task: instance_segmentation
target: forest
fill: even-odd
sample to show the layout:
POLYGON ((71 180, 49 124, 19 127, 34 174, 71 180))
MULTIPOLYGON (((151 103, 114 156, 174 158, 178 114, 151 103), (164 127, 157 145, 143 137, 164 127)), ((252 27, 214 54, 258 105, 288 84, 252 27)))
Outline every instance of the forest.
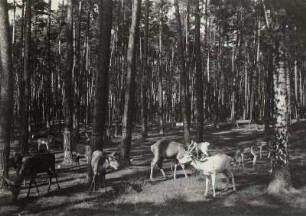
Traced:
POLYGON ((82 215, 89 212, 95 215, 200 215, 205 212, 209 215, 272 215, 298 215, 306 213, 306 175, 304 162, 306 158, 305 142, 306 138, 306 0, 0 0, 0 215, 71 214, 82 215), (218 173, 224 173, 227 183, 219 180, 218 173), (226 190, 230 177, 233 187, 226 190), (207 173, 204 165, 211 161, 207 173), (213 189, 213 196, 206 192, 213 189))

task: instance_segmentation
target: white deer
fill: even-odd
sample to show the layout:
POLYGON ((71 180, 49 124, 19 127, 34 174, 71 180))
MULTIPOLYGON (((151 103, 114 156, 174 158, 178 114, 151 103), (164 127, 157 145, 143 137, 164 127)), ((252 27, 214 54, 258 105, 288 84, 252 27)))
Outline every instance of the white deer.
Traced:
POLYGON ((202 171, 206 178, 206 183, 205 196, 207 196, 208 190, 209 180, 209 176, 211 176, 212 185, 213 191, 213 197, 215 197, 216 196, 215 191, 215 185, 216 175, 219 173, 223 173, 225 176, 227 180, 227 190, 228 188, 229 180, 229 176, 232 180, 233 190, 236 191, 234 176, 231 166, 232 158, 229 156, 225 154, 218 154, 210 157, 206 157, 203 162, 200 160, 195 156, 189 152, 186 152, 183 158, 178 160, 182 164, 184 164, 189 163, 197 169, 202 171))

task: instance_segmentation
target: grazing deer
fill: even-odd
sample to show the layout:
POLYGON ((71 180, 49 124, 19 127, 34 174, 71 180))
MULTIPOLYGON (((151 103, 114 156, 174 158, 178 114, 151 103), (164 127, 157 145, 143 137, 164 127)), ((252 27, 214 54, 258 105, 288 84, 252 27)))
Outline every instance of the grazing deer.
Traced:
POLYGON ((241 163, 244 169, 244 155, 249 153, 253 155, 252 163, 254 170, 257 161, 257 157, 256 150, 259 149, 259 159, 262 159, 262 154, 263 148, 266 148, 268 150, 268 154, 267 158, 270 158, 271 150, 270 143, 265 141, 256 141, 256 143, 249 145, 239 146, 236 151, 235 156, 235 161, 238 162, 238 165, 241 165, 241 163))
POLYGON ((231 166, 232 158, 229 156, 225 154, 218 154, 213 156, 207 157, 206 157, 204 161, 199 160, 198 158, 191 153, 187 151, 183 158, 182 158, 178 161, 183 164, 189 163, 197 169, 202 171, 206 178, 206 184, 205 195, 206 197, 208 192, 209 178, 207 177, 211 176, 212 185, 213 191, 213 197, 215 197, 216 196, 215 191, 215 184, 216 174, 221 173, 225 174, 225 176, 227 180, 227 190, 228 188, 229 180, 229 176, 232 180, 233 190, 236 191, 234 176, 231 166))
MULTIPOLYGON (((162 167, 162 163, 164 159, 173 159, 175 163, 174 168, 174 179, 176 179, 176 173, 178 162, 178 160, 184 156, 187 146, 181 143, 169 140, 159 140, 151 146, 151 150, 154 156, 154 157, 151 163, 151 168, 150 179, 152 182, 153 178, 153 170, 156 163, 165 179, 166 177, 165 173, 162 167)), ((188 177, 185 171, 185 166, 184 164, 180 164, 184 172, 186 178, 189 178, 188 177)))
POLYGON ((92 189, 96 190, 96 181, 98 176, 102 177, 101 178, 101 182, 99 182, 99 186, 101 187, 102 185, 102 181, 106 192, 107 192, 106 185, 105 175, 108 168, 112 168, 116 170, 118 169, 120 164, 119 163, 115 156, 114 156, 116 152, 114 152, 111 154, 107 156, 104 156, 102 152, 103 151, 96 150, 98 151, 94 151, 92 155, 90 164, 91 168, 91 173, 92 171, 93 177, 90 186, 89 190, 89 194, 91 194, 92 189))
POLYGON ((21 185, 22 180, 26 178, 30 178, 30 181, 28 190, 27 197, 29 197, 32 184, 33 183, 35 184, 37 192, 39 195, 39 191, 36 182, 36 178, 38 173, 42 173, 46 172, 49 176, 49 183, 48 192, 49 192, 51 185, 53 176, 55 177, 58 188, 59 190, 60 188, 55 170, 55 155, 52 153, 44 153, 42 154, 38 154, 34 156, 27 157, 23 159, 23 163, 20 169, 16 179, 15 181, 12 181, 8 179, 5 179, 12 189, 12 201, 16 201, 20 191, 21 185))
POLYGON ((253 169, 255 169, 255 167, 257 160, 257 155, 255 151, 256 147, 255 145, 250 145, 252 146, 246 145, 248 146, 238 146, 236 151, 235 154, 234 159, 237 163, 238 162, 239 167, 242 163, 243 168, 245 167, 244 164, 244 155, 249 153, 252 154, 253 158, 252 163, 253 169))

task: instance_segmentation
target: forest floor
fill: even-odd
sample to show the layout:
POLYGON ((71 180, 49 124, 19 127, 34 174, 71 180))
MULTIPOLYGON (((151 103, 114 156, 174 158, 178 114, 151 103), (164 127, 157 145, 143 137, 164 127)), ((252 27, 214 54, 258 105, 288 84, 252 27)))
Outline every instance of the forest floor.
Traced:
MULTIPOLYGON (((210 190, 208 197, 204 197, 205 185, 204 177, 190 166, 186 170, 190 177, 186 179, 180 169, 177 180, 173 180, 169 161, 163 164, 168 177, 165 181, 156 167, 154 171, 154 182, 149 182, 150 164, 153 156, 150 150, 150 145, 162 138, 171 139, 183 142, 183 131, 182 127, 171 128, 170 126, 165 130, 165 134, 161 136, 156 126, 151 126, 148 140, 144 143, 140 138, 140 132, 137 128, 133 136, 131 158, 132 166, 116 171, 111 171, 106 175, 108 192, 104 188, 88 196, 88 187, 84 184, 86 176, 86 165, 83 159, 80 166, 62 167, 60 164, 63 156, 61 151, 56 150, 57 166, 57 171, 61 188, 59 191, 56 185, 52 185, 49 194, 46 194, 47 186, 47 180, 46 175, 40 175, 37 180, 41 194, 37 195, 35 188, 31 189, 31 198, 26 198, 27 189, 23 187, 16 203, 12 204, 10 201, 11 193, 0 191, 0 215, 135 215, 257 215, 306 215, 306 171, 305 167, 306 157, 306 121, 301 121, 290 126, 290 137, 289 141, 290 155, 290 162, 293 186, 297 189, 298 193, 273 196, 267 194, 266 189, 270 179, 270 162, 265 151, 262 159, 259 159, 255 171, 252 167, 250 155, 248 156, 245 170, 239 168, 235 173, 237 191, 233 192, 231 185, 227 191, 224 190, 226 183, 225 179, 217 177, 216 191, 217 195, 214 199, 210 190)), ((237 145, 247 145, 263 137, 263 131, 244 129, 237 129, 231 124, 218 129, 210 128, 205 129, 205 140, 211 143, 209 151, 210 155, 223 152, 233 157, 237 145)), ((111 152, 117 148, 116 144, 105 148, 105 152, 111 152)), ((191 132, 194 138, 194 131, 191 132)))

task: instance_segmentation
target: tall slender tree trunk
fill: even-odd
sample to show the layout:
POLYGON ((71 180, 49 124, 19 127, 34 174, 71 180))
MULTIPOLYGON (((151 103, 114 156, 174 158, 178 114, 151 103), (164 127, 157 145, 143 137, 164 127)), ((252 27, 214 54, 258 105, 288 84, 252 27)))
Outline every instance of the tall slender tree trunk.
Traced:
MULTIPOLYGON (((10 137, 11 127, 13 116, 13 80, 12 59, 11 40, 9 30, 8 6, 6 1, 2 0, 4 1, 0 1, 0 78, 1 76, 0 83, 0 140, 0 180, 2 176, 8 177, 9 166, 8 162, 10 150, 10 137)), ((0 181, 0 188, 4 188, 4 181, 0 181)))
POLYGON ((142 76, 141 89, 142 107, 141 111, 142 123, 142 139, 145 139, 147 136, 147 87, 148 65, 148 40, 149 20, 149 4, 150 4, 149 0, 145 0, 145 18, 144 37, 144 42, 143 61, 142 76))
POLYGON ((164 134, 164 130, 163 107, 163 90, 162 85, 163 79, 163 55, 162 51, 163 45, 163 7, 164 3, 163 0, 161 0, 160 3, 160 9, 159 14, 160 18, 159 23, 159 58, 158 63, 159 61, 158 70, 158 109, 159 121, 160 133, 161 135, 164 134))
POLYGON ((281 41, 279 44, 277 41, 276 50, 276 54, 275 59, 276 65, 276 69, 273 74, 274 100, 275 106, 274 104, 273 117, 275 122, 273 142, 272 165, 272 180, 268 186, 268 193, 278 193, 284 190, 288 189, 292 186, 291 181, 291 177, 289 167, 288 137, 289 112, 288 107, 287 82, 285 66, 285 53, 284 46, 281 41))
POLYGON ((105 130, 105 122, 107 117, 109 88, 108 87, 108 79, 110 59, 110 44, 111 40, 112 18, 112 10, 113 0, 103 0, 99 2, 99 28, 100 32, 99 41, 98 72, 96 78, 96 90, 94 102, 93 127, 92 142, 93 150, 103 150, 103 144, 104 146, 103 138, 105 130))
POLYGON ((83 6, 82 1, 79 1, 78 10, 78 17, 77 22, 75 19, 74 26, 75 26, 74 31, 74 62, 73 73, 74 93, 75 97, 73 102, 74 106, 73 115, 73 124, 74 138, 75 142, 79 142, 79 138, 80 114, 80 104, 82 99, 81 96, 81 76, 82 78, 81 71, 81 40, 81 20, 82 10, 83 6))
POLYGON ((129 40, 127 54, 127 80, 125 96, 124 113, 122 121, 122 140, 120 144, 120 154, 123 165, 130 165, 130 155, 132 135, 133 122, 133 118, 134 114, 133 112, 135 103, 135 85, 136 63, 136 50, 138 40, 140 15, 141 11, 141 0, 133 0, 132 16, 132 20, 130 28, 129 40))
POLYGON ((22 148, 22 153, 24 154, 28 154, 29 148, 29 115, 30 89, 30 57, 31 27, 31 0, 27 0, 26 5, 25 14, 24 43, 24 51, 23 72, 21 73, 20 94, 20 104, 21 110, 20 108, 21 127, 19 143, 21 144, 22 148))
POLYGON ((271 95, 273 92, 272 85, 273 87, 273 57, 272 48, 268 48, 268 50, 267 57, 268 55, 267 61, 268 63, 266 84, 265 99, 264 117, 265 133, 269 134, 270 132, 271 115, 271 110, 273 110, 273 102, 272 102, 274 97, 271 95))
POLYGON ((48 130, 50 129, 51 117, 51 110, 52 102, 51 104, 52 96, 51 91, 52 93, 51 87, 52 83, 51 85, 52 79, 51 79, 53 72, 52 74, 51 65, 51 45, 50 40, 51 40, 50 36, 51 26, 51 0, 49 0, 48 3, 48 18, 47 37, 47 47, 48 51, 47 62, 47 66, 48 70, 46 78, 46 89, 45 93, 46 93, 45 97, 46 103, 46 126, 48 130))
POLYGON ((186 75, 185 61, 184 50, 182 36, 181 18, 180 17, 179 7, 178 0, 175 0, 174 3, 176 19, 177 40, 178 49, 178 53, 180 64, 179 63, 180 75, 180 81, 181 87, 180 85, 181 91, 180 89, 181 94, 182 104, 182 110, 181 108, 183 121, 184 131, 184 137, 185 143, 190 143, 190 123, 188 120, 188 103, 187 92, 186 85, 187 87, 186 81, 187 77, 186 79, 187 73, 186 75))
POLYGON ((299 119, 299 105, 298 88, 298 82, 299 78, 298 75, 297 60, 294 60, 294 83, 295 81, 294 86, 294 92, 295 98, 294 96, 295 106, 295 111, 294 109, 295 113, 293 114, 295 114, 295 118, 298 119, 299 119))
POLYGON ((195 45, 196 71, 196 120, 197 136, 196 140, 199 142, 203 141, 204 116, 203 115, 204 108, 203 105, 203 83, 202 64, 201 51, 200 30, 200 22, 201 18, 200 11, 200 7, 199 0, 196 0, 195 3, 195 41, 196 47, 195 45))
POLYGON ((72 154, 71 149, 72 143, 71 134, 72 136, 73 116, 73 98, 72 94, 73 90, 72 82, 73 60, 73 22, 73 7, 72 0, 67 0, 67 4, 66 27, 66 37, 67 49, 66 53, 67 61, 67 65, 66 70, 64 76, 64 93, 63 97, 64 105, 64 110, 65 126, 63 134, 63 139, 64 157, 63 164, 68 165, 72 164, 72 154))

